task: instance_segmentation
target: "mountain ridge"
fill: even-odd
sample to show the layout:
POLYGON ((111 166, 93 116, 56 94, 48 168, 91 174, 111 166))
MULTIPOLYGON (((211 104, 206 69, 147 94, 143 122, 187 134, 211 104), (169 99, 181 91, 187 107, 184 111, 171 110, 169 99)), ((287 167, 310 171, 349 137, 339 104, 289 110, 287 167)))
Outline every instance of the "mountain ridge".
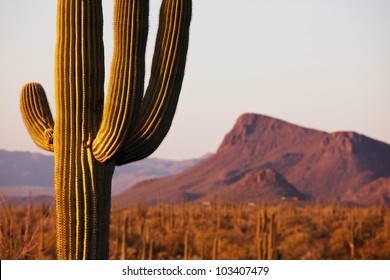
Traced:
MULTIPOLYGON (((242 175, 252 170, 270 170, 282 178, 290 186, 295 188, 300 193, 287 199, 293 199, 297 197, 301 199, 318 200, 326 202, 337 202, 376 203, 380 201, 387 201, 389 196, 386 192, 389 188, 387 179, 390 175, 390 145, 357 133, 345 131, 330 133, 303 127, 270 117, 258 114, 248 113, 239 117, 233 127, 225 136, 215 154, 204 161, 178 174, 165 178, 140 183, 113 200, 121 204, 142 199, 151 204, 156 203, 158 197, 167 203, 178 203, 183 200, 192 201, 202 201, 226 192, 226 188, 235 189, 235 193, 239 196, 237 191, 242 183, 242 175), (364 200, 364 190, 367 184, 373 183, 380 178, 385 178, 381 182, 381 193, 368 200, 364 200), (359 198, 359 191, 363 198, 359 198)), ((252 197, 254 202, 266 203, 266 195, 259 190, 256 197, 252 197)), ((272 198, 276 195, 275 190, 272 198)))
MULTIPOLYGON (((25 201, 19 197, 28 198, 30 191, 33 196, 53 196, 53 177, 54 159, 52 155, 46 155, 41 153, 22 151, 8 151, 0 148, 0 189, 5 195, 15 197, 14 201, 25 201)), ((153 158, 148 158, 144 160, 117 167, 114 173, 112 185, 112 191, 114 195, 122 191, 143 180, 175 174, 191 166, 208 157, 210 155, 206 155, 197 159, 177 160, 172 160, 153 158)))

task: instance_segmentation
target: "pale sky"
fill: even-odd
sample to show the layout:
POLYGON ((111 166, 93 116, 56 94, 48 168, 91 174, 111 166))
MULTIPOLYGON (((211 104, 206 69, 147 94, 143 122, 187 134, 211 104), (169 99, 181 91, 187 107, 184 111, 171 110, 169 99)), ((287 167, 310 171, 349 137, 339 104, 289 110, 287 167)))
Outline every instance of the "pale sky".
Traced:
MULTIPOLYGON (((310 128, 326 131, 352 130, 390 144, 390 1, 385 0, 194 0, 189 53, 185 77, 177 112, 168 136, 153 156, 168 159, 182 159, 198 157, 210 152, 214 152, 239 115, 248 112, 264 114, 310 128)), ((54 115, 54 61, 56 0, 14 0, 0 2, 0 149, 31 151, 41 151, 33 142, 24 127, 19 109, 19 97, 22 86, 29 81, 39 82, 44 86, 54 115)), ((106 79, 109 75, 113 40, 112 27, 113 0, 104 1, 106 63, 106 79)), ((149 52, 147 58, 150 62, 157 24, 159 6, 162 1, 151 0, 149 52)))

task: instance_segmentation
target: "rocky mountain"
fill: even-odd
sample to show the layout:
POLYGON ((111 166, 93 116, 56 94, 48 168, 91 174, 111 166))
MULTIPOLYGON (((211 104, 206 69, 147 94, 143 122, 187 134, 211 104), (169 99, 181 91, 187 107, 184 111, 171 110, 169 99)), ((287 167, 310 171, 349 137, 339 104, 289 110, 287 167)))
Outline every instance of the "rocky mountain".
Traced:
POLYGON ((174 176, 141 182, 123 193, 115 199, 116 203, 123 204, 130 202, 134 203, 142 199, 151 204, 156 203, 158 199, 171 203, 178 203, 182 201, 208 201, 215 198, 222 202, 240 203, 245 202, 275 202, 283 200, 320 200, 326 202, 350 202, 366 204, 389 202, 390 198, 390 145, 353 132, 340 132, 328 133, 298 126, 284 121, 258 114, 244 114, 239 118, 231 131, 226 135, 217 151, 213 156, 174 176))
MULTIPOLYGON (((16 201, 24 201, 31 191, 34 196, 53 196, 53 156, 37 153, 0 150, 0 190, 7 196, 19 197, 16 201)), ((153 158, 149 158, 144 160, 126 165, 121 166, 116 168, 113 178, 113 182, 112 186, 113 194, 117 194, 138 182, 146 179, 166 176, 178 173, 201 161, 204 158, 178 161, 153 158)))

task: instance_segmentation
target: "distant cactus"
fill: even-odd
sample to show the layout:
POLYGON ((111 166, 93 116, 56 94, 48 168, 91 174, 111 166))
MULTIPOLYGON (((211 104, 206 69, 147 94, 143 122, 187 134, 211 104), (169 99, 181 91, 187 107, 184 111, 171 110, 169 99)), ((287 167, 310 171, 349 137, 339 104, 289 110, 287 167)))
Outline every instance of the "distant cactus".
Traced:
POLYGON ((190 258, 189 249, 189 237, 190 233, 187 229, 184 234, 184 241, 183 258, 184 260, 188 260, 190 258))
POLYGON ((114 12, 114 52, 107 98, 104 106, 104 58, 102 1, 59 0, 57 12, 57 38, 55 60, 55 85, 56 113, 54 123, 44 90, 38 83, 30 83, 24 86, 21 96, 21 111, 26 126, 34 141, 39 147, 55 153, 54 183, 56 207, 57 253, 59 259, 107 259, 109 250, 108 243, 109 237, 111 182, 115 165, 120 165, 142 159, 154 152, 167 134, 173 118, 182 84, 189 40, 189 28, 192 10, 192 0, 163 0, 161 8, 159 25, 149 85, 144 96, 145 52, 148 30, 149 0, 116 0, 114 12))
POLYGON ((271 217, 268 217, 266 208, 264 206, 258 209, 257 218, 256 229, 257 253, 257 259, 262 260, 272 260, 277 258, 276 242, 277 228, 276 222, 275 213, 271 213, 271 217))
POLYGON ((219 246, 219 240, 218 238, 214 238, 213 243, 212 256, 212 260, 218 260, 219 246))
POLYGON ((120 249, 121 252, 120 257, 121 260, 125 260, 127 259, 126 256, 127 243, 128 229, 128 217, 127 214, 123 222, 122 229, 122 241, 120 249))

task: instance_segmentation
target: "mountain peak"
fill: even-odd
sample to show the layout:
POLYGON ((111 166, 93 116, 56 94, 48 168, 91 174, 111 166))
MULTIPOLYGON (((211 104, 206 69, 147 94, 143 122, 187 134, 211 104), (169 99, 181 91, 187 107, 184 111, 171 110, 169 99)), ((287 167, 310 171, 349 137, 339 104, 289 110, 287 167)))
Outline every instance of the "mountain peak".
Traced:
MULTIPOLYGON (((142 197, 142 193, 165 193, 168 202, 180 201, 188 193, 192 194, 191 199, 211 198, 214 194, 223 200, 231 202, 251 201, 256 198, 262 202, 279 201, 280 197, 304 199, 318 199, 325 202, 353 202, 372 203, 378 201, 378 193, 382 194, 381 200, 390 201, 390 195, 382 190, 388 190, 388 179, 390 179, 390 145, 354 132, 339 132, 329 133, 303 127, 270 117, 256 114, 244 114, 239 117, 231 130, 225 136, 216 154, 197 165, 178 175, 134 187, 123 196, 129 201, 133 201, 138 197, 142 197), (364 194, 369 191, 374 193, 373 198, 367 201, 353 195, 359 193, 364 194), (382 177, 385 183, 369 184, 382 177)), ((149 201, 158 201, 156 197, 149 197, 149 201)))
POLYGON ((248 151, 253 153, 253 148, 257 147, 263 149, 268 149, 273 147, 261 146, 270 144, 274 146, 278 145, 283 139, 288 139, 292 136, 300 136, 309 130, 305 128, 292 124, 282 120, 263 115, 251 113, 240 115, 232 129, 225 137, 216 153, 221 153, 232 149, 238 148, 244 151, 248 151))

